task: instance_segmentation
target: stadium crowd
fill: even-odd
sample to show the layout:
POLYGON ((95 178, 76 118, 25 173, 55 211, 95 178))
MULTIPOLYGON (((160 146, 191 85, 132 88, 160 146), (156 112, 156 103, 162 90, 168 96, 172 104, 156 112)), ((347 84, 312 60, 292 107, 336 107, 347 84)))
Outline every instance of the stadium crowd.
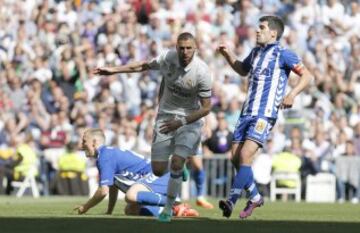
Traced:
MULTIPOLYGON (((281 112, 272 136, 262 154, 267 154, 270 158, 257 161, 271 168, 273 157, 286 150, 302 161, 302 166, 294 169, 304 175, 328 171, 338 177, 338 201, 345 200, 343 184, 347 183, 354 192, 350 198, 354 203, 358 203, 360 177, 360 1, 342 0, 289 0, 285 1, 275 0, 264 1, 256 0, 88 0, 0 0, 0 193, 11 192, 3 187, 3 178, 15 172, 21 177, 33 161, 41 158, 42 164, 39 174, 47 176, 47 180, 53 181, 55 176, 51 171, 72 170, 84 172, 86 161, 81 159, 80 152, 67 154, 67 149, 73 150, 83 130, 88 127, 98 127, 106 132, 107 144, 149 155, 152 136, 152 130, 158 98, 158 89, 161 78, 156 71, 100 77, 92 74, 95 67, 120 65, 131 61, 148 59, 156 56, 161 50, 174 48, 177 35, 185 30, 196 35, 199 55, 210 67, 209 73, 214 81, 212 98, 213 110, 206 118, 203 134, 204 157, 210 157, 219 154, 226 156, 229 152, 232 134, 243 102, 246 96, 247 81, 235 73, 221 56, 215 52, 219 43, 226 43, 241 60, 248 55, 255 42, 257 18, 266 14, 276 14, 286 21, 286 29, 281 43, 301 55, 303 62, 315 77, 311 87, 298 97, 292 109, 281 112), (58 162, 68 154, 75 155, 66 162, 58 162), (342 162, 344 157, 352 159, 350 163, 342 162), (37 156, 28 156, 32 150, 37 156)), ((297 81, 295 75, 289 79, 289 88, 295 85, 297 81)), ((264 178, 265 174, 255 172, 255 177, 264 178)), ((55 192, 50 184, 50 194, 55 192)))

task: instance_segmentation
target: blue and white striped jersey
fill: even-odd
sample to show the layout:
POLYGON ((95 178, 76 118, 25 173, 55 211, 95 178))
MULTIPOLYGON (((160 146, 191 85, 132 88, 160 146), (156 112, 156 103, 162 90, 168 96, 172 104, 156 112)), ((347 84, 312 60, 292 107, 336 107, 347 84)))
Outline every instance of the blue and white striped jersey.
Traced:
POLYGON ((246 100, 242 109, 241 116, 249 115, 254 116, 261 116, 276 119, 279 107, 282 102, 284 96, 287 83, 290 72, 292 70, 298 74, 297 70, 302 66, 301 59, 293 52, 280 46, 279 42, 275 42, 264 47, 257 47, 253 49, 247 58, 243 62, 243 66, 246 71, 250 73, 249 78, 249 86, 246 100))

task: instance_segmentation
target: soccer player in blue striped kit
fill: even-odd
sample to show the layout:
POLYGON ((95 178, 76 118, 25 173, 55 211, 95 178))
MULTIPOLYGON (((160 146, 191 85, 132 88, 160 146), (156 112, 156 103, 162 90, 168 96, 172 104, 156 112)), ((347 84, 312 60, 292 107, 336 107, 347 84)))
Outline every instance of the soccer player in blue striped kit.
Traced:
MULTIPOLYGON (((146 159, 141 155, 134 152, 104 145, 105 141, 105 135, 101 129, 88 129, 82 137, 82 147, 87 157, 96 159, 96 165, 99 171, 99 186, 95 193, 86 203, 75 208, 78 214, 83 214, 103 200, 108 193, 109 199, 107 214, 112 214, 117 199, 118 189, 125 193, 125 199, 127 203, 125 210, 126 215, 158 216, 166 203, 167 185, 171 174, 167 173, 160 177, 154 176, 151 169, 150 160, 146 159)), ((180 217, 198 217, 198 212, 186 204, 180 204, 173 207, 173 215, 180 217)))
POLYGON ((264 16, 259 19, 259 24, 256 33, 256 39, 257 45, 250 53, 243 62, 237 60, 233 54, 231 54, 225 45, 218 46, 218 52, 223 55, 232 68, 239 74, 243 76, 248 75, 249 85, 246 102, 245 101, 234 132, 232 151, 232 163, 237 172, 232 185, 228 199, 219 201, 219 208, 223 211, 223 216, 229 218, 235 205, 243 190, 247 191, 250 195, 250 199, 247 203, 245 208, 240 213, 240 218, 246 218, 251 215, 254 209, 263 205, 264 201, 256 187, 251 166, 255 154, 258 149, 262 147, 276 121, 279 109, 291 108, 295 97, 304 89, 308 86, 312 79, 312 76, 302 63, 300 58, 293 52, 281 46, 279 42, 284 30, 284 25, 281 19, 276 16, 264 16), (297 74, 300 78, 296 86, 287 94, 285 90, 288 78, 291 71, 297 74))

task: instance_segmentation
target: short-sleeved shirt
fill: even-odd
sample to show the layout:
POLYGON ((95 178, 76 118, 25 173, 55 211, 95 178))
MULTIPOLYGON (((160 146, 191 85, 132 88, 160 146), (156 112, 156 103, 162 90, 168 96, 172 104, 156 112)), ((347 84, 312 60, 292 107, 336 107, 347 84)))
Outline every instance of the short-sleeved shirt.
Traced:
POLYGON ((159 105, 159 114, 171 114, 183 116, 186 116, 200 108, 200 104, 199 102, 200 98, 207 98, 211 97, 211 93, 212 79, 209 68, 200 58, 195 55, 190 63, 185 67, 181 66, 178 59, 178 55, 176 51, 166 51, 149 62, 150 69, 159 70, 164 79, 164 88, 159 105))
POLYGON ((114 184, 114 178, 116 174, 118 174, 130 180, 137 181, 144 177, 152 172, 150 160, 146 159, 142 156, 134 152, 126 150, 121 150, 117 148, 105 146, 101 146, 98 150, 98 155, 96 164, 99 171, 99 186, 110 186, 114 184))
POLYGON ((279 107, 284 97, 288 78, 291 71, 297 72, 302 65, 301 60, 295 53, 288 49, 281 47, 277 41, 276 43, 270 44, 264 47, 257 47, 253 49, 247 58, 243 62, 243 66, 246 71, 249 72, 249 86, 246 100, 242 109, 241 116, 258 116, 272 118, 277 118, 279 107))

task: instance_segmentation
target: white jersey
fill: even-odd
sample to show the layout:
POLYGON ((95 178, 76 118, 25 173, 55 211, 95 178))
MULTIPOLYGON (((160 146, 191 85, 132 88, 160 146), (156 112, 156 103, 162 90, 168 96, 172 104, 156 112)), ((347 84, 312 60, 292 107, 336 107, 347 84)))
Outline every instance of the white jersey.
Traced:
POLYGON ((183 116, 186 116, 200 108, 200 104, 199 102, 200 98, 207 98, 211 97, 211 93, 212 79, 209 71, 209 67, 199 58, 195 55, 190 63, 185 68, 180 65, 178 59, 178 55, 176 51, 166 51, 154 59, 149 62, 150 68, 155 70, 159 70, 164 79, 164 88, 159 105, 159 115, 164 114, 171 114, 183 116))

